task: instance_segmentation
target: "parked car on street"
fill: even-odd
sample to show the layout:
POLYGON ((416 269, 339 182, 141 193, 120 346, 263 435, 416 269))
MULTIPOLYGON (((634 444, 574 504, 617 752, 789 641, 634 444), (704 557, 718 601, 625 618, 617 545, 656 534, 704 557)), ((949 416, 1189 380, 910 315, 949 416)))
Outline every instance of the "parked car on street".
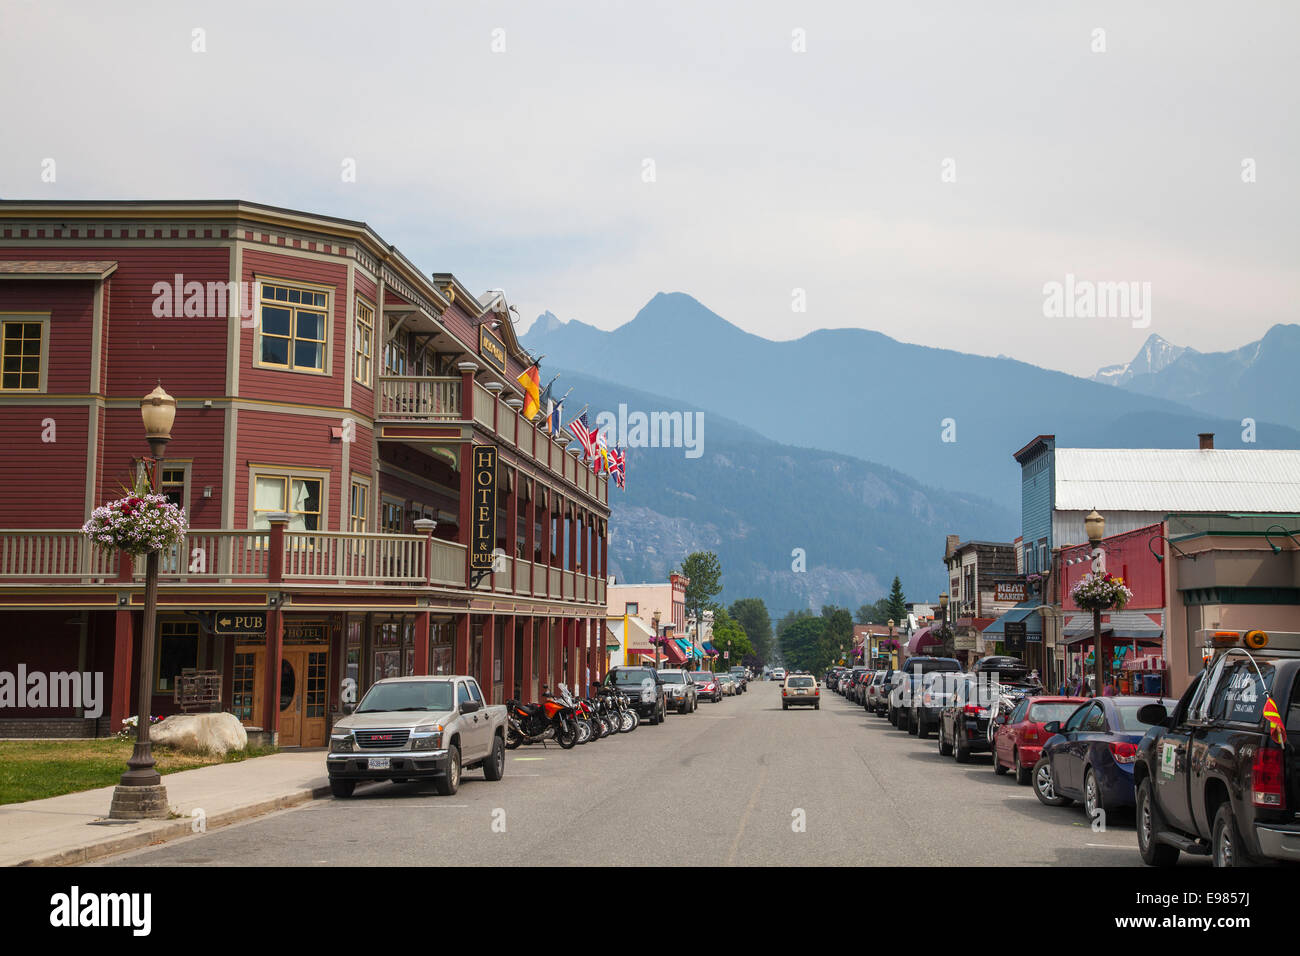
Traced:
POLYGON ((923 676, 916 696, 912 703, 909 726, 909 731, 922 739, 928 738, 930 731, 938 729, 940 716, 943 710, 955 696, 964 676, 959 669, 954 671, 940 670, 932 671, 923 676))
POLYGON ((876 671, 866 689, 865 709, 880 716, 885 715, 888 705, 888 694, 894 672, 891 668, 876 671))
POLYGON ((472 677, 455 675, 385 678, 372 685, 354 711, 337 721, 331 731, 327 770, 332 795, 350 798, 358 781, 389 780, 399 783, 429 778, 440 795, 454 795, 460 786, 462 771, 483 768, 485 780, 500 781, 505 771, 506 706, 486 705, 477 681, 472 677))
POLYGON ((721 683, 713 672, 705 671, 696 671, 691 674, 697 690, 697 699, 710 701, 715 703, 721 700, 723 695, 721 683))
POLYGON ((996 700, 987 675, 971 673, 963 675, 941 710, 937 727, 938 748, 941 755, 952 755, 958 763, 969 762, 971 754, 987 752, 991 749, 989 727, 996 700))
POLYGON ((742 666, 738 666, 729 668, 729 672, 736 681, 740 693, 746 693, 748 680, 746 669, 742 666))
POLYGON ((605 683, 623 692, 628 698, 631 705, 642 719, 652 724, 662 723, 666 718, 668 706, 664 683, 657 678, 657 673, 653 667, 637 666, 615 666, 608 672, 605 683))
POLYGON ((1181 852, 1211 856, 1215 867, 1239 866, 1271 861, 1300 862, 1300 752, 1300 635, 1221 631, 1206 633, 1203 640, 1221 645, 1210 668, 1200 674, 1171 710, 1168 701, 1147 703, 1140 716, 1156 725, 1141 742, 1135 766, 1138 844, 1143 861, 1150 865, 1173 865, 1181 852))
POLYGON ((1138 753, 1138 745, 1152 725, 1138 714, 1153 698, 1138 696, 1098 697, 1081 706, 1063 722, 1048 722, 1043 729, 1049 737, 1033 770, 1033 786, 1040 801, 1049 806, 1061 806, 1079 800, 1090 820, 1119 808, 1135 805, 1134 766, 1138 753))
POLYGON ((993 766, 996 773, 1001 774, 1014 769, 1018 784, 1027 785, 1030 781, 1033 767, 1041 756, 1041 749, 1048 736, 1042 728, 1051 721, 1064 722, 1081 705, 1088 702, 1089 698, 1077 697, 1039 696, 1023 698, 1018 702, 1010 715, 1002 715, 994 717, 993 766))
POLYGON ((698 700, 697 690, 689 672, 679 669, 659 669, 658 676, 663 682, 668 706, 674 709, 680 714, 688 714, 696 709, 698 700))
POLYGON ((820 709, 820 689, 815 678, 810 675, 797 674, 787 677, 782 686, 782 709, 787 710, 792 706, 811 706, 815 709, 820 709))
POLYGON ((893 685, 890 690, 887 711, 891 724, 915 734, 914 710, 919 704, 922 677, 928 673, 936 671, 960 673, 962 669, 957 659, 919 655, 910 658, 904 663, 904 667, 893 674, 893 685))

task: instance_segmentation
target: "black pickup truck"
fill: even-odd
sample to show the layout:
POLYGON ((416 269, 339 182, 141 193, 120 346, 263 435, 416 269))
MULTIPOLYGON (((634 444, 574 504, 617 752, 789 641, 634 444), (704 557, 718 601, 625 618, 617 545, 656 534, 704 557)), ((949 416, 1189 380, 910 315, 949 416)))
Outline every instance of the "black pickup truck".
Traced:
POLYGON ((1194 681, 1169 714, 1161 704, 1149 704, 1139 711, 1139 719, 1154 725, 1142 740, 1134 768, 1138 843, 1143 862, 1155 866, 1175 865, 1181 852, 1212 856, 1214 866, 1248 866, 1270 861, 1300 862, 1300 685, 1300 652, 1265 647, 1233 647, 1221 653, 1194 681), (1272 698, 1286 734, 1273 729, 1265 718, 1265 705, 1272 698))

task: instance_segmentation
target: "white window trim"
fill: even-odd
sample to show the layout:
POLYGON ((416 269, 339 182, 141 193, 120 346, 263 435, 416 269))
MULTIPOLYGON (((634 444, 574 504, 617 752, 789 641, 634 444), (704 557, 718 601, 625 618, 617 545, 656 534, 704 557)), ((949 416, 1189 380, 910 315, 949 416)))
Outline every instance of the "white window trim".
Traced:
POLYGON ((293 374, 309 375, 319 377, 331 377, 333 373, 333 352, 335 287, 297 279, 279 278, 268 276, 256 276, 257 294, 252 356, 254 369, 293 374), (286 367, 262 361, 262 330, 261 311, 265 284, 280 285, 316 292, 322 292, 326 295, 325 316, 325 338, 323 343, 324 363, 323 369, 286 367))

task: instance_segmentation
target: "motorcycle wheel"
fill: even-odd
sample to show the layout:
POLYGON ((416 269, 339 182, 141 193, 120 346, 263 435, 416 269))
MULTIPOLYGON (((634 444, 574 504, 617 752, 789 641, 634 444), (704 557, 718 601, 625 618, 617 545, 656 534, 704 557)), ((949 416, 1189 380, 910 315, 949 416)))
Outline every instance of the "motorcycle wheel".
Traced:
POLYGON ((629 733, 636 727, 636 721, 634 713, 630 711, 624 711, 620 713, 619 728, 619 732, 624 733, 629 733))
POLYGON ((506 748, 512 750, 516 749, 522 745, 523 739, 514 730, 512 726, 507 729, 506 748))
POLYGON ((591 738, 591 727, 589 722, 584 720, 579 720, 576 722, 577 730, 577 744, 586 744, 591 738))
POLYGON ((555 732, 555 739, 562 749, 572 749, 578 742, 578 730, 575 722, 563 720, 555 732))

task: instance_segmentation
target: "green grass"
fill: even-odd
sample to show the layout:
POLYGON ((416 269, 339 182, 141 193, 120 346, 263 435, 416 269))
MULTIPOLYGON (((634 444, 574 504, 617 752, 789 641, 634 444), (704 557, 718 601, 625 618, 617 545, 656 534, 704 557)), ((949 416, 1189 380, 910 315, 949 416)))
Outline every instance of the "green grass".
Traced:
MULTIPOLYGON (((39 799, 116 784, 127 768, 126 763, 133 751, 134 740, 109 739, 0 741, 0 805, 39 799)), ((231 752, 224 757, 208 754, 186 754, 155 744, 152 750, 158 772, 164 774, 222 763, 231 763, 275 753, 277 748, 251 748, 242 752, 231 752)))

